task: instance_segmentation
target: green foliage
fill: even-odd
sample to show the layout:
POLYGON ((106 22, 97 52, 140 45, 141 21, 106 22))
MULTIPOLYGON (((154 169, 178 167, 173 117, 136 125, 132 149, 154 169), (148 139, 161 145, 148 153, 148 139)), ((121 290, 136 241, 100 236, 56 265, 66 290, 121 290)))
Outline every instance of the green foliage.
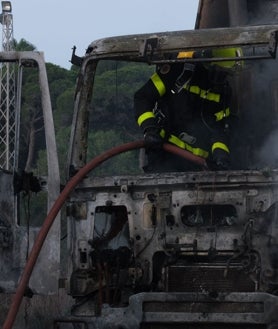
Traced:
MULTIPOLYGON (((136 123, 133 107, 133 97, 135 92, 150 76, 153 72, 153 67, 148 66, 138 63, 130 63, 105 61, 100 62, 96 73, 90 119, 90 130, 88 142, 88 151, 89 159, 115 146, 117 146, 132 140, 141 139, 142 134, 136 123)), ((122 154, 102 164, 101 167, 94 171, 93 175, 113 175, 138 173, 140 171, 137 151, 122 154)))
MULTIPOLYGON (((113 62, 114 66, 109 62, 111 70, 104 71, 102 62, 101 62, 96 74, 92 105, 91 123, 90 125, 91 129, 107 129, 116 127, 121 130, 127 130, 129 135, 133 135, 135 139, 138 132, 138 128, 135 119, 133 108, 133 96, 135 92, 150 76, 153 72, 153 68, 139 63, 133 63, 113 62)), ((104 63, 108 66, 107 62, 104 63)))
MULTIPOLYGON (((61 95, 69 90, 73 91, 75 84, 76 75, 74 71, 70 71, 53 64, 47 62, 46 66, 50 92, 52 105, 54 111, 62 111, 66 108, 58 108, 57 100, 61 95)), ((71 108, 73 108, 73 100, 71 96, 72 95, 69 95, 69 99, 71 102, 71 108)))
POLYGON ((74 89, 75 88, 71 87, 67 88, 57 96, 56 101, 56 111, 53 113, 54 115, 55 126, 56 128, 58 132, 60 128, 69 127, 70 127, 72 120, 73 113, 74 97, 74 89))
POLYGON ((35 46, 24 39, 21 39, 18 43, 15 39, 14 42, 15 50, 18 51, 31 51, 36 50, 36 47, 35 46))
POLYGON ((63 182, 66 174, 66 164, 68 152, 69 143, 68 142, 70 137, 70 133, 71 127, 69 126, 59 126, 62 127, 58 129, 56 135, 57 148, 59 161, 61 179, 62 179, 63 182))
POLYGON ((139 63, 119 63, 115 62, 113 70, 102 71, 103 67, 97 70, 94 93, 95 105, 98 106, 99 104, 106 105, 109 100, 119 97, 125 96, 129 101, 133 99, 134 92, 142 85, 142 82, 147 80, 152 72, 153 72, 153 68, 147 66, 139 63), (103 103, 104 99, 106 101, 103 103))
POLYGON ((46 176, 48 172, 47 171, 47 156, 46 151, 45 149, 38 151, 38 155, 36 165, 35 172, 37 176, 46 176))
MULTIPOLYGON (((106 175, 134 174, 139 172, 138 155, 138 151, 133 151, 124 153, 112 158, 101 165, 98 169, 94 170, 93 175, 97 175, 101 176, 106 175)), ((120 145, 124 143, 124 141, 120 133, 118 133, 114 130, 106 130, 108 131, 99 130, 98 132, 90 132, 88 142, 89 146, 88 155, 88 161, 96 156, 101 154, 106 151, 111 149, 113 147, 120 145)))

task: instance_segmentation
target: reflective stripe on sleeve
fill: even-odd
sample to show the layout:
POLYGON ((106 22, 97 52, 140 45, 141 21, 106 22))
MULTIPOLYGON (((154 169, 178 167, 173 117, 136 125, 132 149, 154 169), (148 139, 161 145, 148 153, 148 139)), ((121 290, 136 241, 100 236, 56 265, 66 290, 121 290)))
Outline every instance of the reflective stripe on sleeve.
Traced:
POLYGON ((155 116, 153 112, 151 111, 147 112, 146 112, 139 116, 139 117, 137 121, 137 122, 140 127, 144 121, 151 118, 155 118, 155 116))
POLYGON ((163 82, 157 73, 154 73, 151 77, 151 79, 158 92, 160 96, 162 96, 166 93, 166 89, 164 84, 163 82))
POLYGON ((229 149, 226 144, 225 144, 221 142, 217 142, 213 144, 212 147, 212 154, 216 148, 221 149, 228 153, 230 153, 229 149))

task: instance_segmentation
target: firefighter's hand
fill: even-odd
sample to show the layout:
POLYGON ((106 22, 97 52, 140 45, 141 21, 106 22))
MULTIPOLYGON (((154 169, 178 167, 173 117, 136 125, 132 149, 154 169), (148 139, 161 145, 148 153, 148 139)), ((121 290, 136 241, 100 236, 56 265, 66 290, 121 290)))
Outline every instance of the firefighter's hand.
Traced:
POLYGON ((158 150, 162 148, 163 144, 163 139, 160 135, 160 129, 157 127, 153 126, 145 129, 144 133, 144 137, 145 143, 147 149, 158 150))
POLYGON ((230 168, 230 157, 229 153, 221 149, 217 149, 213 151, 212 162, 210 166, 209 167, 214 170, 229 170, 230 168))

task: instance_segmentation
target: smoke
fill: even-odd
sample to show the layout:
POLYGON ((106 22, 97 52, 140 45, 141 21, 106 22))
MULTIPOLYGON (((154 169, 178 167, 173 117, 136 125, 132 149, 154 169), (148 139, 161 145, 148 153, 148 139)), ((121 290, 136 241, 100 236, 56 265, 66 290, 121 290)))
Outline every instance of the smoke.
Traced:
POLYGON ((266 139, 263 145, 262 146, 258 151, 256 155, 255 163, 259 168, 268 167, 273 168, 277 168, 278 166, 278 129, 274 131, 266 138, 266 139))
POLYGON ((276 146, 278 143, 278 127, 277 123, 278 107, 278 64, 276 59, 265 59, 263 60, 253 60, 245 63, 245 70, 242 74, 241 78, 240 87, 236 91, 239 95, 239 121, 236 133, 234 149, 235 148, 238 159, 237 163, 241 163, 240 167, 244 169, 256 169, 268 166, 269 167, 277 166, 278 162, 278 150, 276 146))
POLYGON ((249 25, 271 24, 276 24, 278 19, 278 1, 274 0, 247 0, 247 7, 249 19, 249 25))
MULTIPOLYGON (((260 168, 263 167, 278 167, 278 122, 277 118, 278 112, 278 65, 277 60, 261 61, 253 66, 253 92, 254 96, 251 105, 254 114, 252 120, 254 130, 256 134, 254 141, 258 151, 254 150, 254 165, 260 168)), ((250 24, 254 25, 267 24, 277 24, 278 18, 278 1, 274 0, 267 0, 263 1, 257 0, 248 0, 248 8, 250 24)))

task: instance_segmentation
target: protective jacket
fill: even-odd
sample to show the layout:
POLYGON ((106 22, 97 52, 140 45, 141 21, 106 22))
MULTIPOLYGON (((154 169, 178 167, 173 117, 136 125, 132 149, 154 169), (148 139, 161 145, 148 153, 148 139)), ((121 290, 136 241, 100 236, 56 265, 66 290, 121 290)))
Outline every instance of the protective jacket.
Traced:
POLYGON ((161 137, 169 142, 194 154, 204 158, 212 158, 214 154, 221 154, 227 157, 230 152, 228 144, 227 133, 227 129, 229 125, 230 111, 229 103, 231 96, 231 89, 225 77, 225 73, 215 70, 206 68, 202 65, 174 64, 175 65, 164 64, 158 68, 145 85, 140 88, 135 94, 134 101, 137 124, 145 131, 150 127, 158 127, 161 137))

